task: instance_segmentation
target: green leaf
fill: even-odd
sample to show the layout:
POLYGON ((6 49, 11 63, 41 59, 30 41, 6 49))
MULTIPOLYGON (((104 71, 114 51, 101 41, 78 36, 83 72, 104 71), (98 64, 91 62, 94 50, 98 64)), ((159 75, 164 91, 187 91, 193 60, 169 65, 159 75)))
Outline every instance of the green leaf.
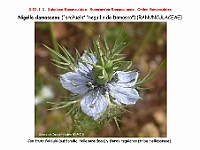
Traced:
POLYGON ((64 46, 59 45, 60 48, 68 59, 69 60, 73 63, 75 62, 75 60, 72 56, 67 50, 64 46))
POLYGON ((135 88, 140 91, 147 90, 154 88, 156 87, 154 86, 146 88, 142 88, 138 86, 135 88))
POLYGON ((124 54, 114 54, 112 60, 113 64, 115 62, 117 62, 124 59, 126 55, 124 54))
POLYGON ((117 52, 117 49, 121 47, 125 47, 120 49, 120 53, 126 47, 126 42, 122 42, 119 44, 115 48, 113 48, 113 50, 112 50, 112 54, 119 53, 119 52, 117 52), (121 50, 121 49, 123 49, 121 50))
POLYGON ((108 56, 109 58, 110 52, 107 42, 106 38, 104 37, 105 50, 105 54, 107 58, 108 56))
POLYGON ((74 109, 74 107, 73 107, 64 115, 68 116, 66 115, 70 115, 70 114, 74 109))
POLYGON ((47 46, 43 44, 45 48, 46 48, 53 53, 62 59, 66 62, 68 63, 70 62, 66 59, 68 58, 66 58, 59 53, 47 46))
MULTIPOLYGON (((67 67, 65 67, 52 63, 53 65, 61 69, 63 69, 69 71, 73 70, 73 68, 71 68, 71 70, 67 67)), ((71 67, 71 66, 70 65, 70 67, 71 67)))
POLYGON ((75 47, 76 53, 76 65, 77 63, 77 62, 80 58, 81 57, 79 52, 75 47))
POLYGON ((132 63, 132 61, 120 61, 116 62, 113 66, 116 68, 117 71, 123 71, 127 70, 131 67, 132 63))
POLYGON ((154 79, 156 76, 155 75, 159 70, 165 62, 164 60, 154 71, 150 70, 148 73, 143 79, 139 80, 138 81, 135 86, 147 83, 154 79))
POLYGON ((66 63, 53 59, 51 60, 59 64, 63 65, 70 66, 70 63, 66 63))
POLYGON ((122 52, 130 43, 131 42, 127 43, 124 43, 124 47, 123 45, 121 45, 122 47, 118 50, 116 50, 116 54, 117 52, 118 54, 122 52))
POLYGON ((56 110, 70 106, 72 104, 79 102, 81 100, 75 100, 77 101, 66 102, 66 104, 56 107, 48 109, 49 110, 56 110))
POLYGON ((114 120, 117 127, 118 131, 120 131, 120 128, 118 123, 118 119, 115 117, 114 116, 114 120))
POLYGON ((113 49, 114 51, 118 45, 121 34, 122 30, 124 26, 124 25, 123 23, 120 29, 117 37, 112 51, 112 55, 114 53, 113 49))
POLYGON ((46 103, 54 105, 62 105, 67 103, 65 102, 46 102, 46 103))

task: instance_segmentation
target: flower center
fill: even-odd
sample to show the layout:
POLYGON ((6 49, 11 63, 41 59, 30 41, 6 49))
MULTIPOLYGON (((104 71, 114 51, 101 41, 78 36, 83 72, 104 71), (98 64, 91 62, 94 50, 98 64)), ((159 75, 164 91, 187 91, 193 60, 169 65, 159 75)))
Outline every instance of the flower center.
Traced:
POLYGON ((108 84, 104 85, 99 84, 95 82, 91 83, 93 82, 90 81, 86 83, 86 85, 89 89, 90 90, 95 92, 99 92, 103 95, 107 94, 105 93, 108 92, 110 91, 108 84))

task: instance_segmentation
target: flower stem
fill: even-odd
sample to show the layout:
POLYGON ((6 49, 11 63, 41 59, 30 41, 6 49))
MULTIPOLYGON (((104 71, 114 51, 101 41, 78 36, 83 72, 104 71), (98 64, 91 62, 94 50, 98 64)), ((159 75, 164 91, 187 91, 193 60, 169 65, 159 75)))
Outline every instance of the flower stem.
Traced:
MULTIPOLYGON (((60 51, 58 45, 57 40, 55 36, 54 31, 53 22, 49 22, 49 26, 50 32, 51 37, 54 49, 56 52, 60 53, 60 51)), ((57 60, 58 61, 62 60, 60 58, 60 57, 57 56, 52 53, 50 53, 51 57, 52 58, 57 60)), ((58 71, 60 71, 60 68, 58 68, 58 71)))
MULTIPOLYGON (((57 40, 55 36, 54 31, 53 22, 49 22, 49 26, 51 38, 53 45, 53 49, 57 52, 59 53, 61 51, 59 49, 57 40)), ((52 58, 54 58, 59 61, 61 59, 55 55, 52 53, 51 52, 52 58)))

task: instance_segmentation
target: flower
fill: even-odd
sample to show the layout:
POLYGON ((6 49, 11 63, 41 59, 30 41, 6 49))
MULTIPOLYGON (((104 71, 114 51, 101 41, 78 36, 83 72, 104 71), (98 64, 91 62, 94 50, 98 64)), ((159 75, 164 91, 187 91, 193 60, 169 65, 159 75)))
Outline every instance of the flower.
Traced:
POLYGON ((78 62, 78 68, 76 68, 73 72, 69 72, 60 76, 60 81, 63 87, 73 93, 80 95, 82 95, 82 97, 80 101, 80 105, 83 112, 89 116, 92 116, 94 120, 96 120, 100 117, 101 117, 103 113, 111 104, 122 105, 126 105, 135 104, 137 100, 141 99, 137 91, 133 88, 137 81, 138 77, 138 72, 136 72, 114 71, 112 77, 109 81, 104 84, 100 84, 95 81, 92 77, 92 72, 93 66, 90 64, 96 64, 98 61, 96 57, 91 53, 85 51, 80 59, 84 60, 82 62, 78 62), (84 63, 84 62, 88 62, 89 63, 84 63))

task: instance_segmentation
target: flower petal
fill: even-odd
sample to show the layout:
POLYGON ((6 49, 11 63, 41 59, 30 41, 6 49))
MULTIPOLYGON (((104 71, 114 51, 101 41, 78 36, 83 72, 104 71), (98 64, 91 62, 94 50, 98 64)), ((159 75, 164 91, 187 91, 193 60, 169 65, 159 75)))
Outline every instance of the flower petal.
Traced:
POLYGON ((93 54, 89 53, 86 51, 85 51, 82 56, 81 58, 85 61, 86 61, 96 64, 97 63, 97 59, 93 54))
MULTIPOLYGON (((80 75, 84 75, 84 76, 88 77, 89 73, 90 75, 93 67, 92 66, 88 64, 84 65, 83 63, 79 62, 78 63, 79 68, 76 68, 75 71, 76 72, 80 74, 80 75)), ((97 60, 95 56, 93 54, 89 53, 86 51, 85 51, 81 58, 85 61, 88 62, 92 62, 90 63, 96 64, 97 60)))
POLYGON ((86 76, 91 73, 92 67, 88 65, 84 66, 86 65, 83 65, 83 63, 79 62, 78 63, 79 68, 77 68, 76 67, 75 72, 83 76, 86 76))
POLYGON ((73 93, 81 94, 85 94, 88 90, 88 87, 86 85, 87 82, 91 81, 91 80, 83 76, 82 76, 79 74, 73 72, 69 72, 63 75, 61 75, 60 81, 63 87, 68 90, 72 92, 73 93))
POLYGON ((116 84, 114 86, 111 84, 109 84, 110 94, 114 99, 113 102, 115 102, 117 104, 123 104, 127 105, 131 104, 135 104, 137 100, 141 99, 138 93, 135 89, 129 87, 129 88, 121 86, 120 86, 116 84))
POLYGON ((134 86, 137 81, 139 75, 138 72, 130 72, 118 71, 114 74, 117 74, 118 78, 117 85, 119 85, 125 87, 130 87, 134 86))
POLYGON ((94 93, 90 92, 88 93, 84 96, 83 97, 80 103, 82 111, 88 115, 93 117, 94 119, 95 120, 102 116, 102 112, 103 112, 107 109, 108 103, 108 99, 107 101, 106 97, 99 93, 92 94, 94 93))

